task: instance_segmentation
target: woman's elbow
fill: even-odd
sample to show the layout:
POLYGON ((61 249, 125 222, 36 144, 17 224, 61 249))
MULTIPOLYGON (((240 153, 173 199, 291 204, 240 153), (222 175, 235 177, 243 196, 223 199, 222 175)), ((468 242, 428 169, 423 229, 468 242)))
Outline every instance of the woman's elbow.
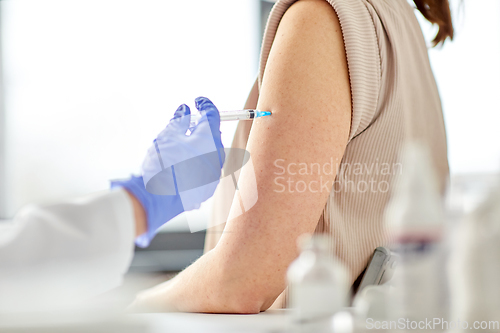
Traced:
POLYGON ((267 293, 259 292, 253 288, 245 288, 245 287, 231 294, 230 296, 230 300, 225 302, 226 306, 224 306, 225 312, 229 313, 238 314, 257 314, 270 308, 274 302, 277 297, 276 296, 266 295, 267 293))
POLYGON ((229 312, 236 314, 257 314, 261 312, 265 311, 270 308, 274 301, 266 300, 260 300, 256 301, 252 300, 238 300, 232 307, 229 312))
POLYGON ((261 305, 259 302, 255 302, 250 300, 238 300, 235 305, 234 303, 233 305, 229 312, 235 314, 257 314, 261 312, 261 305))

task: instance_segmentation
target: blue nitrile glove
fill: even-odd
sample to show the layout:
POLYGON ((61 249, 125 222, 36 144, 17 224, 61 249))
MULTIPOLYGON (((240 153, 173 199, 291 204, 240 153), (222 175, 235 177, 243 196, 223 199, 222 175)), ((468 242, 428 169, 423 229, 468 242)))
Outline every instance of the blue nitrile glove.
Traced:
POLYGON ((200 96, 196 101, 196 107, 200 112, 201 118, 196 126, 190 129, 190 108, 186 105, 181 105, 168 125, 158 136, 149 149, 142 166, 143 177, 131 177, 128 181, 113 181, 111 187, 123 187, 130 191, 141 203, 147 214, 148 232, 136 239, 136 245, 143 247, 147 247, 158 229, 164 224, 182 212, 199 208, 202 203, 212 196, 219 181, 223 164, 225 159, 225 154, 221 140, 219 112, 210 100, 200 96), (191 133, 187 135, 188 127, 191 133))

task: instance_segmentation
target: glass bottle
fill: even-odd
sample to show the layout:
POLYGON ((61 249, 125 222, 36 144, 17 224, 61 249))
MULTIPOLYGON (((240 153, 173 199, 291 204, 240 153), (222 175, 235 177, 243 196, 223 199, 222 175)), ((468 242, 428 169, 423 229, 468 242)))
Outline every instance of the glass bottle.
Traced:
POLYGON ((343 265, 330 254, 329 247, 329 238, 325 235, 315 235, 311 237, 310 235, 299 238, 299 246, 301 249, 301 254, 290 266, 287 273, 289 292, 289 304, 294 322, 304 323, 310 321, 323 319, 333 315, 347 305, 348 288, 347 285, 347 272, 343 265))
POLYGON ((446 283, 443 252, 444 221, 443 204, 439 191, 437 179, 430 154, 426 146, 413 142, 404 146, 401 158, 403 165, 402 172, 395 184, 391 199, 386 211, 386 224, 394 242, 393 249, 399 256, 399 264, 390 283, 395 287, 390 313, 393 320, 407 319, 405 329, 414 329, 407 324, 431 321, 435 318, 443 318, 446 314, 446 283))

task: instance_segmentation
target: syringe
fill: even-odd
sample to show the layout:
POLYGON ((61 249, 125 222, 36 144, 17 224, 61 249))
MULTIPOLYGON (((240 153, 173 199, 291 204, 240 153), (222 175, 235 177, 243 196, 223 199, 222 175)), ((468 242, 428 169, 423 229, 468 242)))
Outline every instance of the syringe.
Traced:
MULTIPOLYGON (((236 111, 220 111, 220 117, 221 121, 247 120, 263 117, 271 115, 271 112, 266 111, 248 110, 240 110, 236 111)), ((195 114, 191 114, 191 118, 190 127, 194 127, 198 122, 201 117, 200 112, 195 114)))

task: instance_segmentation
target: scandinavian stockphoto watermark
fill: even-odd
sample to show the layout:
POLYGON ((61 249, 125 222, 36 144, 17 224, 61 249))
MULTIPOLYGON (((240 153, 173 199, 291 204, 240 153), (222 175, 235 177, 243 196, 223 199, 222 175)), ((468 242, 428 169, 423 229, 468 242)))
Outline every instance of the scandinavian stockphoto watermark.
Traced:
POLYGON ((396 320, 376 320, 372 318, 366 318, 366 329, 371 330, 447 330, 463 329, 480 330, 500 330, 500 321, 476 321, 470 322, 462 320, 452 320, 448 321, 441 318, 426 318, 418 321, 405 318, 400 318, 396 320))
POLYGON ((275 168, 274 175, 274 192, 281 193, 287 192, 292 193, 296 192, 301 193, 308 192, 312 193, 325 192, 333 192, 338 193, 342 192, 361 193, 387 193, 390 188, 389 179, 394 176, 401 175, 403 171, 403 167, 402 163, 390 163, 377 160, 367 163, 352 163, 340 162, 331 158, 328 162, 320 164, 321 163, 288 162, 284 159, 276 159, 273 164, 275 168))

